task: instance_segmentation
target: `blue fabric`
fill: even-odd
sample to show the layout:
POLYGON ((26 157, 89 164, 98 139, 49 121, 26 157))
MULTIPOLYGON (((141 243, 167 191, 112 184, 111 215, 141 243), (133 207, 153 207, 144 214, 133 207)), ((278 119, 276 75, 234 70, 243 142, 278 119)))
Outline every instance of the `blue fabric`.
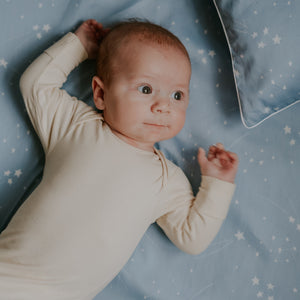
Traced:
MULTIPOLYGON (((211 144, 220 142, 240 156, 240 166, 236 181, 237 187, 228 216, 219 234, 206 251, 197 256, 190 256, 178 250, 155 224, 149 228, 133 255, 121 272, 95 299, 100 300, 138 300, 142 299, 161 300, 187 299, 216 300, 264 299, 271 300, 284 299, 295 300, 300 298, 300 187, 299 183, 300 165, 300 105, 296 105, 276 115, 251 130, 246 129, 241 122, 228 46, 214 4, 209 0, 187 0, 175 1, 141 0, 101 1, 87 0, 41 1, 29 0, 25 1, 7 0, 0 2, 0 154, 0 220, 2 228, 16 209, 40 181, 44 157, 40 144, 29 122, 18 87, 19 78, 30 62, 46 48, 67 32, 74 29, 83 19, 96 18, 107 26, 114 21, 130 17, 147 18, 171 30, 184 42, 191 56, 193 68, 190 103, 185 127, 176 138, 160 143, 158 147, 184 170, 196 192, 200 181, 200 172, 195 158, 198 145, 207 148, 211 144)), ((90 83, 94 68, 92 62, 86 62, 71 74, 65 88, 74 95, 92 104, 92 94, 90 83)), ((287 80, 296 73, 298 48, 290 47, 281 65, 271 67, 283 75, 281 80, 279 75, 273 78, 281 93, 292 93, 294 89, 287 80), (286 65, 291 59, 293 72, 287 78, 286 65), (287 90, 280 89, 285 83, 287 90)), ((261 38, 263 27, 269 27, 268 46, 271 51, 272 38, 277 34, 282 37, 282 44, 287 35, 274 29, 266 19, 257 30, 261 38)), ((297 7, 296 0, 284 1, 285 6, 275 1, 283 13, 291 2, 290 14, 294 14, 297 7)), ((268 8, 258 10, 261 16, 268 14, 268 8)), ((253 1, 256 5, 266 3, 270 1, 253 1)), ((261 90, 260 83, 252 89, 261 90)), ((255 61, 250 61, 249 66, 255 66, 255 61)), ((253 19, 253 25, 258 26, 257 22, 253 19)), ((300 37, 294 34, 295 39, 300 37)))
POLYGON ((242 119, 246 127, 253 127, 273 115, 295 103, 300 101, 299 75, 299 56, 296 50, 300 48, 299 24, 300 6, 299 1, 281 1, 267 0, 263 1, 241 0, 214 0, 225 31, 230 48, 237 91, 240 105, 242 119))

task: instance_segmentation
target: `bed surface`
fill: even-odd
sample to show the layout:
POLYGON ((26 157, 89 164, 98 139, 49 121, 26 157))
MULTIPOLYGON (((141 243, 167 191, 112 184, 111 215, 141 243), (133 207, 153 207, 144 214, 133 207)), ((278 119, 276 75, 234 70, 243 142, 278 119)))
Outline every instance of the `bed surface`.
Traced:
MULTIPOLYGON (((300 104, 295 105, 271 117, 253 129, 247 129, 242 123, 232 70, 232 64, 227 42, 213 1, 129 0, 116 1, 100 0, 28 1, 4 0, 0 2, 0 121, 0 225, 3 229, 13 213, 39 182, 41 178, 44 160, 42 149, 27 116, 19 89, 19 77, 34 58, 68 31, 73 30, 85 19, 95 18, 106 26, 115 21, 131 17, 146 18, 169 29, 183 41, 191 56, 193 71, 191 83, 190 100, 185 127, 176 138, 159 143, 157 147, 183 169, 196 192, 200 181, 200 172, 196 160, 197 147, 208 149, 209 145, 220 142, 239 155, 240 164, 236 182, 237 188, 226 220, 218 235, 206 251, 196 256, 187 255, 173 246, 157 225, 153 224, 147 231, 131 258, 121 272, 95 299, 99 300, 122 299, 182 300, 257 299, 277 300, 286 299, 292 300, 300 299, 300 156, 300 104)), ((71 94, 92 104, 92 92, 90 84, 94 69, 92 62, 87 62, 71 73, 65 87, 71 94)))

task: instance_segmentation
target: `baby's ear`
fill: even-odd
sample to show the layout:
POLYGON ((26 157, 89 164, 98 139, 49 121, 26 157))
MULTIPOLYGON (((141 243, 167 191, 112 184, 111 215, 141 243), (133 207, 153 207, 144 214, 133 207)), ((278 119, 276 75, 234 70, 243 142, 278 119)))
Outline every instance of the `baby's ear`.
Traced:
POLYGON ((92 80, 92 85, 94 102, 97 109, 102 110, 104 110, 105 106, 104 99, 104 84, 102 80, 97 76, 94 76, 92 80))

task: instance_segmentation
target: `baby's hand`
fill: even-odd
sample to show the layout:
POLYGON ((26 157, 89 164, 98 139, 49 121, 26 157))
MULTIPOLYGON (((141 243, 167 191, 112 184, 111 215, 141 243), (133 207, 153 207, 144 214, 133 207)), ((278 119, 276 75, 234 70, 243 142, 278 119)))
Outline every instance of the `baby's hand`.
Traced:
POLYGON ((199 148, 198 157, 198 161, 200 165, 202 175, 214 177, 218 179, 234 183, 234 182, 238 167, 238 156, 234 153, 225 150, 223 144, 219 143, 214 146, 210 146, 207 158, 205 155, 205 151, 203 148, 199 148))
POLYGON ((93 59, 97 57, 98 50, 101 39, 106 35, 109 30, 110 29, 103 29, 103 25, 95 20, 91 19, 89 19, 81 24, 77 30, 76 29, 75 33, 80 40, 88 54, 88 59, 93 59))

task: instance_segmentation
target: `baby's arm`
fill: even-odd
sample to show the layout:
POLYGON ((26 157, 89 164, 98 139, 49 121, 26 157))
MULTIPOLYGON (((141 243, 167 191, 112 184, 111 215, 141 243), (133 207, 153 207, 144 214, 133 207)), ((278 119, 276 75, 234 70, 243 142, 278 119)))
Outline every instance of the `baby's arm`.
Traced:
POLYGON ((235 188, 233 182, 237 170, 238 162, 236 154, 225 151, 221 144, 218 144, 210 148, 207 158, 206 159, 204 150, 200 149, 198 159, 201 165, 202 175, 202 182, 196 197, 194 197, 190 184, 182 171, 178 168, 176 172, 169 178, 169 186, 165 194, 171 194, 167 204, 166 213, 157 220, 158 225, 162 228, 171 241, 179 248, 184 251, 191 254, 198 254, 205 250, 217 234, 227 214, 235 188))
POLYGON ((69 130, 72 123, 77 122, 78 118, 90 114, 95 113, 93 109, 70 95, 64 90, 60 88, 67 79, 68 74, 80 63, 89 57, 90 48, 86 49, 79 38, 74 33, 69 33, 48 49, 35 60, 27 69, 22 76, 20 82, 20 87, 24 100, 28 114, 46 152, 51 151, 55 145, 69 130))

